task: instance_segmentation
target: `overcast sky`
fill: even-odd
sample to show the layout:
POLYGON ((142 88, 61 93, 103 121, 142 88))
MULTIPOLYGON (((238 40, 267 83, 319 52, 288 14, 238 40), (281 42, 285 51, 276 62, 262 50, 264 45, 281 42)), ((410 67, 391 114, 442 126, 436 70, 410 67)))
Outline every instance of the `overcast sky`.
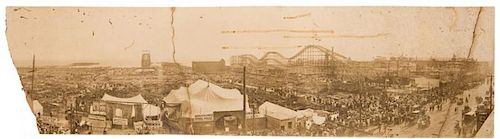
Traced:
MULTIPOLYGON (((260 7, 234 8, 176 8, 174 15, 175 40, 177 61, 188 66, 191 61, 219 60, 223 58, 228 62, 230 56, 249 53, 260 57, 267 51, 278 51, 288 57, 292 56, 300 50, 291 46, 316 44, 326 47, 355 60, 371 60, 376 56, 445 57, 457 56, 466 58, 472 39, 472 33, 479 8, 419 8, 397 7, 260 7), (318 39, 310 38, 316 34, 304 30, 327 30, 331 33, 316 33, 318 39), (241 31, 258 30, 261 32, 221 33, 234 30, 241 31), (266 50, 252 49, 252 47, 271 47, 266 50), (221 49, 227 45, 234 49, 221 49), (277 49, 276 47, 290 47, 277 49)), ((27 8, 9 7, 7 11, 7 34, 9 47, 15 66, 26 66, 30 64, 33 54, 35 54, 39 65, 63 65, 75 62, 98 62, 104 65, 121 66, 139 66, 142 50, 150 50, 153 62, 172 62, 171 17, 171 8, 27 8)), ((489 61, 493 60, 494 36, 494 8, 483 8, 479 22, 478 37, 471 56, 477 59, 489 61)))

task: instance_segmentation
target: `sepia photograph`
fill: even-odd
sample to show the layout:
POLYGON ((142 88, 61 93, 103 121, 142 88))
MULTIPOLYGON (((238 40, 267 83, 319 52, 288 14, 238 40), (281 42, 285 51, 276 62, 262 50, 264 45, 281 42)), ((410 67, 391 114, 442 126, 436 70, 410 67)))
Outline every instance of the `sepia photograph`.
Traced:
POLYGON ((315 7, 95 7, 26 7, 12 6, 6 8, 6 34, 9 52, 26 96, 26 100, 35 118, 39 134, 87 134, 110 135, 167 134, 200 135, 250 136, 349 137, 410 138, 493 138, 494 99, 494 7, 407 7, 403 6, 383 7, 361 6, 355 7, 337 6, 315 7))

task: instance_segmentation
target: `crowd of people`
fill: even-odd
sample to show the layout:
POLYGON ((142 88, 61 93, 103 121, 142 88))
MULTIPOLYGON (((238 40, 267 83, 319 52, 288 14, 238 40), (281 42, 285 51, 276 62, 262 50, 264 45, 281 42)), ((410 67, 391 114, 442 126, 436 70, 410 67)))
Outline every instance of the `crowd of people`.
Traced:
POLYGON ((38 130, 40 133, 41 134, 68 134, 70 133, 70 129, 62 127, 63 126, 56 125, 52 123, 50 123, 43 121, 39 118, 37 118, 37 124, 38 130))
MULTIPOLYGON (((259 135, 289 135, 312 136, 352 136, 356 134, 370 134, 375 129, 381 132, 390 126, 402 124, 409 126, 415 124, 418 119, 428 119, 427 112, 444 110, 443 105, 451 101, 456 101, 455 96, 460 93, 477 85, 477 83, 471 83, 467 81, 459 81, 443 84, 440 87, 428 90, 420 90, 416 92, 406 93, 387 92, 384 84, 364 80, 362 85, 351 82, 341 88, 334 86, 338 90, 347 91, 347 95, 341 97, 337 96, 333 97, 335 90, 316 89, 322 91, 316 92, 305 92, 294 85, 300 86, 301 82, 308 82, 306 81, 273 81, 259 80, 254 77, 252 83, 248 83, 246 90, 250 104, 254 109, 265 102, 268 101, 290 109, 298 110, 309 108, 329 111, 331 115, 336 116, 329 116, 323 125, 319 125, 313 128, 299 132, 291 131, 285 131, 277 129, 254 134, 259 135), (306 98, 311 95, 314 98, 306 98), (258 86, 267 84, 269 86, 258 86), (293 84, 291 88, 289 83, 293 84)), ((113 84, 97 86, 85 85, 78 85, 70 89, 79 91, 57 91, 60 95, 64 92, 69 92, 72 94, 87 94, 77 99, 90 101, 82 105, 90 105, 92 101, 97 100, 105 93, 123 97, 133 96, 130 92, 138 93, 141 92, 146 88, 154 88, 160 84, 155 83, 141 85, 123 80, 113 84)), ((226 88, 241 88, 242 79, 239 74, 227 73, 229 74, 199 75, 191 75, 191 78, 200 78, 211 81, 226 88)), ((172 79, 170 83, 161 84, 165 90, 151 90, 145 92, 155 92, 144 95, 146 100, 151 103, 160 106, 162 102, 162 95, 168 94, 168 90, 179 87, 183 82, 172 79)), ((58 134, 70 133, 70 129, 64 129, 59 126, 51 125, 38 121, 40 133, 47 134, 57 133, 58 134)), ((330 81, 324 81, 321 79, 316 79, 324 86, 329 85, 330 81)), ((107 84, 111 82, 106 79, 107 84)), ((75 105, 79 106, 80 102, 75 105)))
MULTIPOLYGON (((424 128, 430 124, 430 117, 427 112, 436 111, 444 111, 443 105, 447 103, 456 101, 455 96, 466 90, 478 85, 478 82, 457 81, 445 83, 441 83, 440 87, 424 90, 416 90, 412 92, 399 93, 385 91, 383 84, 371 83, 367 80, 364 84, 372 84, 362 86, 364 89, 351 87, 349 90, 358 92, 352 92, 348 95, 337 99, 330 99, 325 102, 325 96, 317 95, 312 95, 318 97, 313 99, 305 99, 297 96, 297 90, 290 89, 281 87, 282 88, 247 87, 246 90, 249 97, 249 103, 253 103, 257 106, 267 101, 295 110, 308 108, 319 109, 330 111, 332 115, 338 115, 334 118, 328 119, 323 126, 319 126, 315 132, 307 131, 299 134, 308 135, 313 135, 324 134, 321 132, 326 132, 331 135, 347 136, 354 135, 354 132, 363 134, 368 131, 372 133, 373 129, 378 129, 379 133, 389 129, 388 127, 402 124, 406 126, 412 126, 418 123, 427 125, 418 126, 424 128), (301 103, 298 99, 306 100, 306 102, 301 103)), ((267 133, 268 134, 276 133, 281 135, 298 134, 300 132, 282 133, 287 131, 278 131, 267 133)), ((211 77, 215 79, 225 77, 211 77)), ((232 86, 233 88, 242 86, 232 86)))

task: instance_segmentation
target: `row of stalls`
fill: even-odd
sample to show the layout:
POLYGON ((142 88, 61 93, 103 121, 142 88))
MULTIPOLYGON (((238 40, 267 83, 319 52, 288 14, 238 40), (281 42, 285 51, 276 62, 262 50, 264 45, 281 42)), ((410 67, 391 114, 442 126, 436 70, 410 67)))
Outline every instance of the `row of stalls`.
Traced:
POLYGON ((160 115, 161 111, 160 107, 149 104, 140 94, 136 96, 128 98, 121 98, 113 96, 106 94, 104 94, 100 101, 96 101, 90 106, 90 110, 87 121, 89 121, 93 124, 93 128, 98 128, 104 130, 113 128, 126 129, 140 129, 145 127, 154 128, 161 128, 160 115))
POLYGON ((83 123, 90 123, 94 131, 108 131, 112 129, 125 129, 116 131, 123 131, 131 129, 138 131, 144 128, 151 130, 163 128, 167 128, 171 130, 175 128, 180 133, 207 134, 238 134, 245 129, 248 131, 261 131, 272 130, 293 131, 299 127, 304 127, 309 128, 314 125, 320 125, 324 123, 328 114, 318 114, 318 110, 311 110, 295 111, 270 102, 266 102, 257 108, 251 109, 238 89, 227 89, 202 80, 199 80, 186 87, 183 86, 178 89, 171 91, 167 96, 163 98, 165 105, 160 107, 150 104, 140 95, 127 98, 122 98, 104 94, 100 100, 92 103, 89 109, 89 115, 82 119, 83 123))

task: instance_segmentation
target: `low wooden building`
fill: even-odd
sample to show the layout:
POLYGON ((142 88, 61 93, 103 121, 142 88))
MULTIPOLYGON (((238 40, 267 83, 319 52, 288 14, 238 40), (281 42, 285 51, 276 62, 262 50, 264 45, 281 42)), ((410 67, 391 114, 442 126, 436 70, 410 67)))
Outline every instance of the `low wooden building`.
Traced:
POLYGON ((280 129, 286 131, 295 130, 297 126, 297 115, 298 115, 296 111, 286 108, 270 102, 266 102, 259 106, 259 113, 265 116, 267 120, 267 121, 266 125, 268 129, 280 129))

